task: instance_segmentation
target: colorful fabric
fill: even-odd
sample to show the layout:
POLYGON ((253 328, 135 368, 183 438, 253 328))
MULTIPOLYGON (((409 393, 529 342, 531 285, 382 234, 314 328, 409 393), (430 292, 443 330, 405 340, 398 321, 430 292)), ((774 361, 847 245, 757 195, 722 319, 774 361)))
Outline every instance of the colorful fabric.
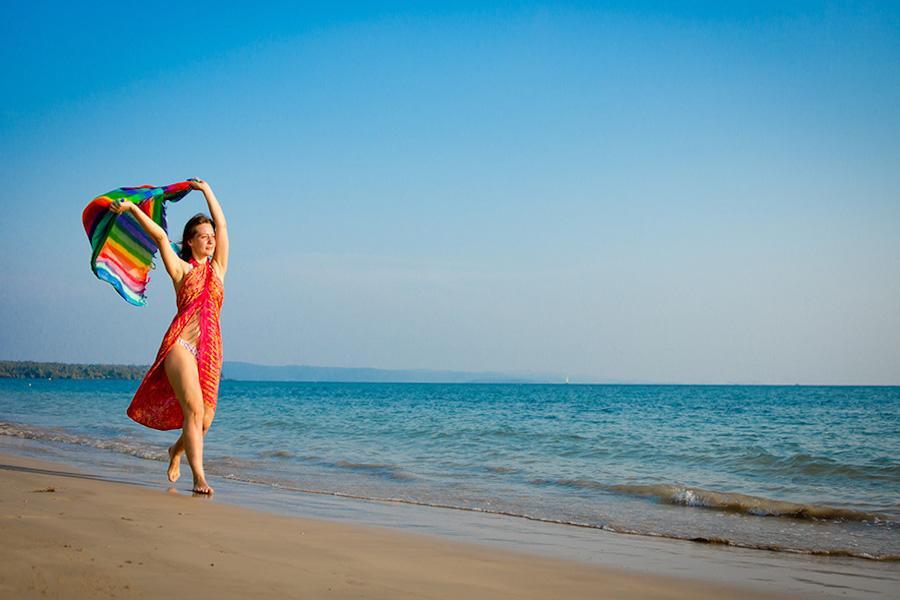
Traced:
POLYGON ((127 411, 128 416, 137 422, 154 429, 167 430, 181 428, 183 424, 183 413, 165 372, 164 363, 166 356, 184 332, 199 331, 196 347, 196 357, 200 384, 204 405, 216 408, 222 361, 222 344, 219 317, 224 295, 224 285, 208 259, 198 263, 192 258, 190 263, 195 266, 185 275, 177 295, 178 311, 165 335, 155 360, 139 386, 127 411))
POLYGON ((159 248, 130 213, 117 214, 108 209, 115 201, 132 202, 164 229, 166 229, 165 202, 177 202, 192 190, 190 181, 184 181, 163 187, 145 186, 119 188, 92 200, 83 211, 83 224, 92 248, 91 268, 98 278, 111 284, 122 297, 131 304, 142 307, 146 302, 145 292, 150 279, 149 271, 154 268, 153 258, 159 248))

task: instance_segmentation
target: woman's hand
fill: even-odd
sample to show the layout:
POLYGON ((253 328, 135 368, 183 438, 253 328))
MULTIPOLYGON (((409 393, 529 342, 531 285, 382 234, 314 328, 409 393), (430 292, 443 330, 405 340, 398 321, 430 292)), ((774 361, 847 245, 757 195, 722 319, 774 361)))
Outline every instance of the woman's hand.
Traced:
POLYGON ((204 191, 204 192, 211 189, 207 182, 201 179, 197 178, 192 178, 188 180, 190 184, 192 189, 204 191))
POLYGON ((109 210, 118 214, 122 214, 130 211, 134 209, 137 205, 129 201, 122 199, 114 201, 109 205, 109 210))

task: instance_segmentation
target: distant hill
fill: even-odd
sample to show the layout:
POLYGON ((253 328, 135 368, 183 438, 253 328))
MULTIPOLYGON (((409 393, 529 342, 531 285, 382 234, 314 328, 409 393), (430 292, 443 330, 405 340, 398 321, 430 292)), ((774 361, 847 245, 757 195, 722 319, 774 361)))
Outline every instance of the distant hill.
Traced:
MULTIPOLYGON (((242 362, 224 361, 222 373, 223 379, 238 380, 269 381, 354 382, 399 382, 466 383, 557 383, 560 379, 551 377, 541 378, 524 378, 501 373, 427 370, 394 370, 363 368, 325 367, 301 365, 271 366, 242 362)), ((80 364, 26 361, 0 361, 0 378, 116 379, 140 380, 150 365, 80 364)))

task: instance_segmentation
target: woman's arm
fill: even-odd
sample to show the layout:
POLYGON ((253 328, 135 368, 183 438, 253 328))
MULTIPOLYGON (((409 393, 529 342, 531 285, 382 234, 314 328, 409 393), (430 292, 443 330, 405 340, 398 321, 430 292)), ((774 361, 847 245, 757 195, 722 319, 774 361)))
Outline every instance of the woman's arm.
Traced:
POLYGON ((209 184, 205 180, 195 179, 190 181, 193 188, 201 190, 206 198, 211 217, 215 224, 216 243, 212 261, 217 268, 219 276, 224 279, 225 272, 227 271, 229 250, 229 243, 226 219, 219 203, 209 184))
POLYGON ((167 271, 176 286, 185 275, 185 263, 174 251, 171 247, 166 231, 141 210, 137 204, 127 201, 110 204, 110 210, 119 214, 130 212, 159 248, 160 254, 167 271))

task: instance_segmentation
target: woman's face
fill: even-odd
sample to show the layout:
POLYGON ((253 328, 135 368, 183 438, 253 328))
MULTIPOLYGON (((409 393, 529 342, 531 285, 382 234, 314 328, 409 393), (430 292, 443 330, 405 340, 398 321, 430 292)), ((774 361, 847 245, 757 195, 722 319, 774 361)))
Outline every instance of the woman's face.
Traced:
POLYGON ((188 243, 195 256, 206 257, 210 256, 214 253, 216 243, 215 232, 211 224, 207 223, 203 223, 194 228, 194 234, 188 243))

